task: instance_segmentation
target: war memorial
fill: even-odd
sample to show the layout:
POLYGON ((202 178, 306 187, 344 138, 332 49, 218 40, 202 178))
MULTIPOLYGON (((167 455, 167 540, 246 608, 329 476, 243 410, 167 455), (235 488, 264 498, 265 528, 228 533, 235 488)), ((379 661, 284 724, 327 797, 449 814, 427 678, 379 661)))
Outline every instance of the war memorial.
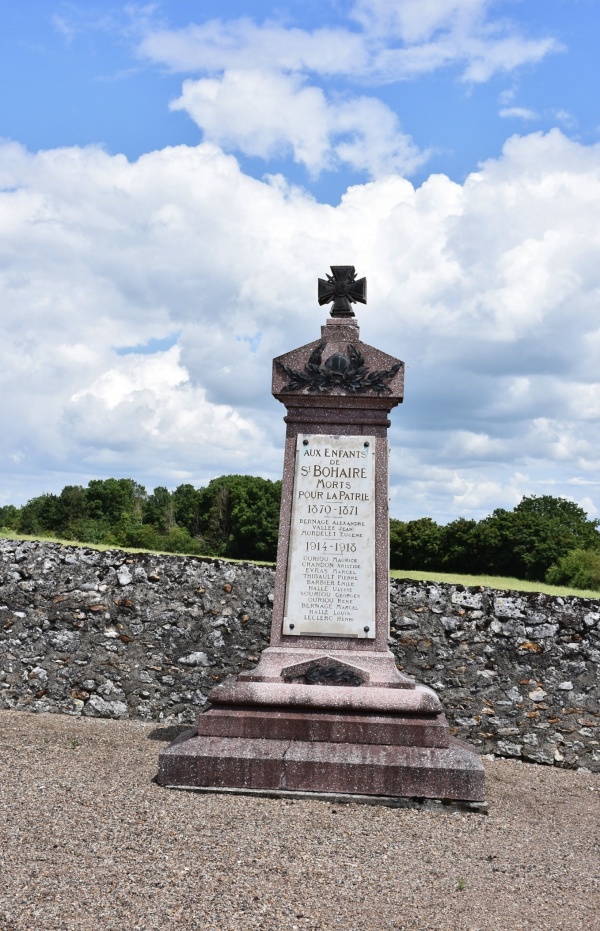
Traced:
POLYGON ((486 797, 481 759, 468 745, 452 737, 437 693, 400 673, 389 647, 389 587, 388 434, 390 411, 404 400, 404 363, 361 341, 353 304, 366 304, 366 278, 357 280, 353 266, 332 266, 330 275, 318 282, 318 303, 332 307, 320 338, 273 360, 272 392, 287 410, 282 500, 271 636, 257 666, 217 684, 209 693, 209 707, 198 716, 197 727, 181 735, 160 755, 158 782, 166 787, 273 794, 314 793, 393 803, 413 799, 440 799, 482 804, 486 797))

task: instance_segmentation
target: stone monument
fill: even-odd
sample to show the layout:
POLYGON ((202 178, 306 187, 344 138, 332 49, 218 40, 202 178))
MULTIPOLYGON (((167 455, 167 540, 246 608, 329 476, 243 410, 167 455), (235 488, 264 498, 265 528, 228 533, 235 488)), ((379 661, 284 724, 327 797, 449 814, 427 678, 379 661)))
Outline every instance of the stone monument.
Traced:
POLYGON ((354 266, 332 266, 330 275, 317 283, 319 304, 332 304, 330 317, 321 329, 321 338, 274 359, 272 393, 288 410, 282 498, 271 638, 256 667, 220 683, 209 692, 210 708, 199 715, 197 728, 182 735, 160 755, 158 780, 162 785, 214 789, 331 793, 389 799, 428 798, 482 802, 485 796, 482 761, 468 746, 452 738, 436 692, 400 674, 388 645, 389 616, 388 414, 403 400, 404 363, 360 341, 353 303, 366 303, 366 278, 356 280, 354 266))

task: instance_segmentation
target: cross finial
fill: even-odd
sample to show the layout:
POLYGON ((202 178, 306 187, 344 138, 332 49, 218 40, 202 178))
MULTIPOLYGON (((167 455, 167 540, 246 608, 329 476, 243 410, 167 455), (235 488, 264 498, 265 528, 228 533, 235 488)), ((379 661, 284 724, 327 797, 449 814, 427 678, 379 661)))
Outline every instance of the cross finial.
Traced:
POLYGON ((318 303, 322 305, 332 302, 331 317, 355 317, 351 304, 358 302, 367 304, 366 291, 366 277, 356 281, 355 266, 331 266, 332 275, 327 274, 327 281, 318 278, 318 303))

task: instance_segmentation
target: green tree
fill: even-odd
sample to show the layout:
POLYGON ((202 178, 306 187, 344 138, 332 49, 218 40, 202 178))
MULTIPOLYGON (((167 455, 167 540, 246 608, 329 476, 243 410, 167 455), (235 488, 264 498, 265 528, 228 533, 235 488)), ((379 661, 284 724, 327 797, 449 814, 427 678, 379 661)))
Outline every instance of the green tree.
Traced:
POLYGON ((594 550, 575 549, 561 557, 558 562, 549 568, 546 574, 546 580, 549 584, 569 586, 578 589, 585 589, 600 590, 600 551, 594 550))
POLYGON ((564 499, 543 496, 539 499, 534 496, 522 500, 513 511, 498 509, 479 523, 482 562, 485 571, 489 573, 539 581, 543 581, 549 568, 568 552, 580 546, 598 548, 600 541, 596 521, 590 521, 583 510, 577 505, 564 499))
POLYGON ((7 505, 0 508, 0 527, 15 530, 19 529, 20 517, 20 509, 13 505, 7 505))
POLYGON ((125 514, 118 523, 109 528, 106 532, 103 541, 112 545, 153 550, 164 550, 164 538, 153 525, 141 523, 135 515, 125 514))
POLYGON ((186 528, 192 537, 196 537, 200 535, 201 531, 201 513, 202 491, 195 488, 190 484, 182 484, 176 488, 172 495, 175 520, 178 526, 186 528))
POLYGON ((57 496, 53 494, 43 494, 32 499, 21 508, 19 525, 18 529, 23 533, 29 534, 48 533, 57 533, 60 527, 60 510, 57 496))
POLYGON ((111 478, 102 480, 91 480, 87 486, 86 495, 89 516, 97 520, 105 520, 112 526, 116 525, 124 516, 130 516, 142 523, 143 503, 147 496, 144 488, 132 479, 128 478, 115 479, 111 478))
POLYGON ((102 520, 94 520, 90 518, 83 518, 72 521, 66 530, 61 531, 59 535, 67 539, 81 542, 97 544, 114 542, 110 536, 110 528, 107 522, 102 520))
POLYGON ((439 569, 441 564, 440 546, 441 536, 441 528, 429 517, 406 522, 391 520, 390 535, 390 564, 392 568, 411 570, 439 569))
POLYGON ((64 487, 58 497, 57 506, 57 515, 60 532, 67 532, 73 525, 86 520, 89 516, 88 507, 88 502, 85 489, 81 486, 68 485, 64 487))
POLYGON ((402 564, 404 535, 406 523, 397 519, 391 518, 389 528, 390 562, 390 568, 395 569, 405 568, 402 564))
POLYGON ((281 491, 281 481, 274 482, 253 476, 229 475, 212 480, 206 488, 201 490, 201 532, 213 554, 237 558, 272 560, 276 559, 281 491))
POLYGON ((143 521, 156 527, 160 533, 167 534, 175 528, 176 524, 174 502, 171 494, 166 487, 160 486, 155 488, 152 495, 148 496, 143 505, 143 521))
POLYGON ((429 518, 406 522, 391 520, 390 525, 390 560, 392 568, 493 574, 542 581, 548 569, 573 549, 600 550, 599 521, 589 520, 584 510, 574 502, 546 495, 526 497, 511 511, 497 508, 490 516, 478 522, 461 518, 441 527, 429 518))
POLYGON ((480 537, 477 521, 460 518, 440 528, 438 552, 440 559, 438 568, 448 572, 453 572, 475 574, 483 571, 483 567, 480 549, 480 537))
POLYGON ((205 545, 202 541, 192 537, 186 528, 174 526, 165 536, 160 537, 160 546, 167 552, 192 554, 201 555, 205 553, 205 545))
POLYGON ((16 529, 24 533, 45 535, 50 534, 65 538, 94 543, 104 542, 109 523, 105 520, 94 520, 88 516, 88 507, 85 489, 80 486, 66 486, 59 495, 47 494, 32 499, 20 509, 16 529))
POLYGON ((524 497, 514 510, 515 515, 533 515, 553 523, 553 527, 559 527, 570 535, 574 546, 593 549, 600 548, 600 521, 589 519, 585 510, 574 502, 564 498, 547 495, 539 496, 524 497))

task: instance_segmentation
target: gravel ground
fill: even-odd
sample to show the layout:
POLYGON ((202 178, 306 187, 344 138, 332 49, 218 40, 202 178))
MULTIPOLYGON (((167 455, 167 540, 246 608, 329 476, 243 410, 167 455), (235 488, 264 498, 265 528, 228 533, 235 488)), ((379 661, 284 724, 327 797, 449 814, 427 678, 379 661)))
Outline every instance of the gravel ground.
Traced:
POLYGON ((433 812, 328 803, 201 795, 162 789, 153 782, 158 754, 173 731, 148 724, 0 711, 0 931, 137 931, 202 929, 208 931, 339 929, 346 931, 451 931, 600 928, 600 776, 502 760, 486 763, 490 814, 433 812))

